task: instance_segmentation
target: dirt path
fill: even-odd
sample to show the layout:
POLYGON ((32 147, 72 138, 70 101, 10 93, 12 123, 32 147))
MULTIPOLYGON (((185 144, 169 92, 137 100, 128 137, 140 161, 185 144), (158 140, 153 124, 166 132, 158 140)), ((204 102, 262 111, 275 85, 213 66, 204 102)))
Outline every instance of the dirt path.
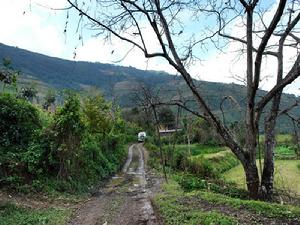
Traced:
POLYGON ((146 163, 144 159, 147 153, 142 144, 134 144, 129 148, 127 160, 122 170, 119 174, 112 178, 110 182, 93 197, 80 206, 69 223, 69 225, 147 225, 156 225, 160 224, 157 219, 154 212, 150 201, 150 197, 159 184, 159 181, 154 178, 148 173, 146 173, 145 166, 146 163))

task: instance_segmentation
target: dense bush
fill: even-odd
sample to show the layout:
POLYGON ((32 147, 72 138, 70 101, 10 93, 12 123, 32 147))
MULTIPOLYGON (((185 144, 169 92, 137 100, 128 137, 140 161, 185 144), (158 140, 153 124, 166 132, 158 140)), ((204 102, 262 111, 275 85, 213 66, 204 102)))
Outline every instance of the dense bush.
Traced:
POLYGON ((136 127, 126 123, 120 116, 120 112, 114 109, 100 96, 88 97, 81 99, 76 94, 66 93, 64 103, 54 114, 48 112, 44 112, 36 106, 24 100, 17 99, 14 95, 2 94, 0 97, 0 131, 3 135, 0 138, 0 184, 7 186, 8 185, 24 190, 28 187, 37 190, 45 190, 54 189, 60 191, 75 191, 86 190, 87 187, 96 183, 117 171, 125 158, 127 153, 125 144, 130 140, 135 139, 136 127))
POLYGON ((39 118, 39 114, 36 108, 26 101, 19 99, 12 95, 8 94, 0 94, 0 134, 0 145, 1 149, 15 149, 12 151, 17 151, 27 147, 30 141, 38 130, 41 128, 41 122, 39 118))
POLYGON ((0 184, 13 183, 21 183, 25 179, 30 179, 31 175, 29 171, 28 164, 32 157, 38 157, 38 153, 31 157, 27 152, 34 148, 34 140, 39 136, 39 132, 42 126, 38 109, 33 106, 24 100, 18 99, 13 95, 7 94, 1 94, 0 97, 0 148, 0 184))
POLYGON ((78 174, 78 157, 80 153, 80 146, 82 139, 83 135, 85 132, 85 126, 82 120, 82 117, 80 109, 80 102, 77 96, 72 94, 68 94, 65 100, 65 103, 63 107, 58 109, 55 114, 50 128, 51 130, 52 140, 51 151, 52 163, 56 164, 55 168, 57 172, 57 176, 64 179, 68 178, 71 174, 78 174))

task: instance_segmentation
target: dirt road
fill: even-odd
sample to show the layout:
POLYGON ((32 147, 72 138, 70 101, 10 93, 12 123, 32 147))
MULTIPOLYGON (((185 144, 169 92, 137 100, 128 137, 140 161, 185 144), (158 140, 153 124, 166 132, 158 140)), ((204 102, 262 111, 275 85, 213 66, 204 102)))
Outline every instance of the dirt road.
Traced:
POLYGON ((142 144, 132 144, 129 149, 127 160, 122 170, 119 174, 112 178, 110 182, 93 197, 81 205, 76 212, 69 224, 72 225, 150 225, 156 225, 160 224, 154 213, 150 200, 150 196, 153 194, 153 190, 157 190, 160 182, 158 178, 154 178, 145 168, 147 153, 142 144))

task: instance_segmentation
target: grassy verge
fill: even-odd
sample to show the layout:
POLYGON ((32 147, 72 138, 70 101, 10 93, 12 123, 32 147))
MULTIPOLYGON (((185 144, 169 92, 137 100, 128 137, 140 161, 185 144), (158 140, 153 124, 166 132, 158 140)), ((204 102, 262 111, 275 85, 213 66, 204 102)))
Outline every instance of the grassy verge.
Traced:
POLYGON ((196 195, 202 199, 212 203, 215 204, 220 204, 230 206, 237 209, 246 209, 253 212, 258 214, 264 216, 271 218, 300 218, 300 208, 298 207, 287 205, 282 205, 274 203, 270 203, 266 202, 250 200, 243 200, 236 198, 231 198, 224 195, 207 192, 197 192, 196 195))
POLYGON ((215 224, 226 225, 237 224, 237 221, 233 218, 214 211, 207 212, 199 210, 198 208, 194 208, 191 204, 188 208, 188 206, 182 202, 177 200, 181 198, 186 197, 186 195, 175 182, 171 182, 164 187, 164 193, 156 196, 153 201, 155 206, 159 212, 165 224, 176 225, 194 225, 201 224, 206 225, 215 224))
POLYGON ((71 214, 71 210, 67 209, 52 208, 46 209, 34 209, 16 206, 15 204, 6 203, 4 204, 0 204, 0 225, 61 225, 66 223, 69 218, 71 214))
POLYGON ((292 221, 292 224, 297 224, 300 217, 300 207, 286 206, 257 201, 247 200, 242 200, 237 198, 233 198, 220 194, 213 193, 208 191, 197 191, 185 193, 175 181, 171 179, 169 183, 164 185, 162 194, 157 195, 153 200, 154 205, 160 214, 166 225, 193 225, 200 224, 204 225, 215 224, 227 225, 240 224, 262 224, 259 222, 263 221, 263 224, 270 224, 275 222, 280 224, 280 221, 292 221))
POLYGON ((114 165, 105 177, 99 177, 92 183, 87 184, 80 181, 63 181, 46 177, 42 179, 34 181, 32 185, 25 185, 18 187, 18 194, 7 189, 0 192, 0 225, 62 225, 67 223, 71 216, 74 206, 83 201, 102 185, 111 175, 121 169, 121 167, 126 158, 129 145, 130 144, 121 146, 117 156, 113 159, 114 165))

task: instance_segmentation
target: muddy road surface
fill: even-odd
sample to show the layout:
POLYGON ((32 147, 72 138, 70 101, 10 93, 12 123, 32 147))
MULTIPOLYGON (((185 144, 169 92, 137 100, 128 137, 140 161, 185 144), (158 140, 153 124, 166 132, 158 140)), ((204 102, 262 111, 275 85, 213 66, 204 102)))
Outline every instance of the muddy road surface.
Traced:
POLYGON ((134 144, 129 147, 127 160, 121 172, 112 178, 108 184, 87 201, 82 204, 77 210, 68 225, 156 225, 161 224, 158 220, 152 207, 150 199, 154 192, 158 191, 159 189, 160 180, 150 173, 146 171, 147 152, 144 148, 142 144, 134 144))

